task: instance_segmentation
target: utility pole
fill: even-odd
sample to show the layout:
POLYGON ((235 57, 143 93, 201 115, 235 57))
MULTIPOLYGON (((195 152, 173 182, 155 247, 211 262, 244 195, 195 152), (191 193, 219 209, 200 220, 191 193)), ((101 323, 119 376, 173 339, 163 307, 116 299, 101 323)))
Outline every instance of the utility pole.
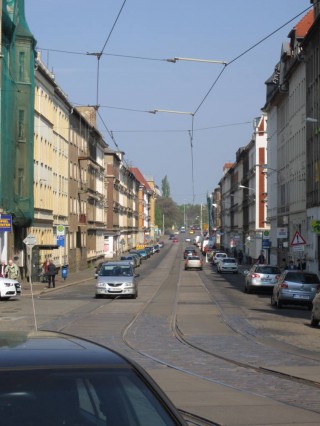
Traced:
POLYGON ((200 205, 200 227, 201 235, 203 234, 203 230, 202 227, 203 229, 202 214, 202 202, 200 205))

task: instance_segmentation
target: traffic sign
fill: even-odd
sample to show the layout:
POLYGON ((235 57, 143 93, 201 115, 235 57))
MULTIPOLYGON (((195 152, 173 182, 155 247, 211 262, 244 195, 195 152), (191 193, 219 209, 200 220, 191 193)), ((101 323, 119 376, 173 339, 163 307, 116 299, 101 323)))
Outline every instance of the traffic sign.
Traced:
POLYGON ((34 236, 31 234, 29 234, 23 241, 28 247, 32 247, 36 245, 37 244, 37 240, 36 240, 35 236, 34 236))
POLYGON ((295 246, 304 245, 306 244, 306 242, 305 240, 297 230, 291 242, 291 246, 295 246))

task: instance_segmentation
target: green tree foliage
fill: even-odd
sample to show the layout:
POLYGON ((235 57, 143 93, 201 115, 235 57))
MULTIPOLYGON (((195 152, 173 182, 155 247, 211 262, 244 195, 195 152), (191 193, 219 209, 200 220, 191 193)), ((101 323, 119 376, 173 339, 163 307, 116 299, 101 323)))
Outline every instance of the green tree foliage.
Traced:
POLYGON ((169 197, 159 197, 156 201, 156 208, 155 212, 156 220, 156 224, 161 230, 163 227, 163 222, 164 224, 165 232, 168 233, 173 227, 177 228, 179 222, 180 212, 178 207, 176 203, 169 197))
POLYGON ((162 179, 161 183, 162 193, 162 197, 167 198, 171 197, 170 196, 170 185, 168 180, 167 175, 162 179))

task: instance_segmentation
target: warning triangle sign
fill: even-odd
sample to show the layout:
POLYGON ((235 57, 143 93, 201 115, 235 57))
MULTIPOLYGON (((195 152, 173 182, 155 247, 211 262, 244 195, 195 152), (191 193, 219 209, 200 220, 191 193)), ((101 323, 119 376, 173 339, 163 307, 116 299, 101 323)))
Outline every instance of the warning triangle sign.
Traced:
POLYGON ((302 245, 306 244, 306 242, 305 240, 297 230, 291 242, 291 246, 295 246, 302 245))

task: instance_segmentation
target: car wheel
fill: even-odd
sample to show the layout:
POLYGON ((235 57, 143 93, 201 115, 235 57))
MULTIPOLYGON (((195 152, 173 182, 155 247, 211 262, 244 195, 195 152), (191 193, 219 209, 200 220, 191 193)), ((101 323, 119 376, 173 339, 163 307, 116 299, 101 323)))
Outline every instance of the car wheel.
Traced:
POLYGON ((96 294, 95 297, 97 299, 101 298, 104 296, 100 294, 96 294))
POLYGON ((314 314, 311 314, 311 320, 310 324, 312 327, 316 327, 319 326, 319 320, 317 320, 314 316, 314 314))

